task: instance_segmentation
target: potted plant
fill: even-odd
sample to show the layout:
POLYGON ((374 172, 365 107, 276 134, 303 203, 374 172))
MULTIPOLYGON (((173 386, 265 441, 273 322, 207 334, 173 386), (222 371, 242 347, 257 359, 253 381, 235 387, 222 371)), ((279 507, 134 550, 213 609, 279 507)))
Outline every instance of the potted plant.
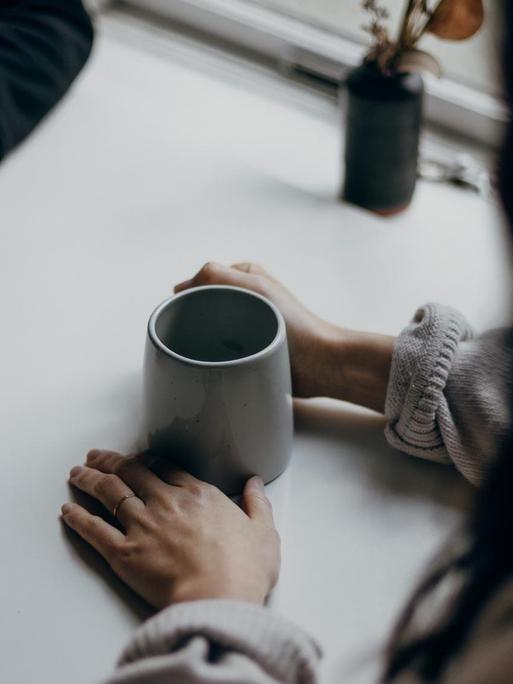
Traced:
POLYGON ((423 82, 422 73, 428 71, 440 76, 441 70, 436 58, 416 47, 423 35, 429 34, 448 40, 464 40, 475 34, 482 25, 484 14, 482 0, 408 0, 396 39, 391 39, 388 27, 389 12, 378 0, 362 0, 362 7, 370 20, 364 28, 372 37, 371 47, 362 64, 351 72, 347 80, 348 95, 345 158, 346 172, 343 195, 346 200, 384 215, 398 213, 409 205, 415 189, 420 131, 422 119, 423 82))

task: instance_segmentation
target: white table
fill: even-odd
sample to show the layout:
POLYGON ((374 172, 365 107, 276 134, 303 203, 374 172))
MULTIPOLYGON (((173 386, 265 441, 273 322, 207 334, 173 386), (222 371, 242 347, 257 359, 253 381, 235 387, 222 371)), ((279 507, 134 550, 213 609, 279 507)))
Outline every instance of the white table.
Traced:
MULTIPOLYGON (((339 133, 335 108, 260 71, 159 38, 109 20, 97 42, 94 58, 66 101, 0 169, 0 200, 3 242, 0 257, 2 336, 0 363, 1 397, 1 638, 0 681, 12 684, 35 682, 87 684, 106 674, 143 614, 142 606, 121 588, 91 552, 64 533, 58 520, 59 505, 68 498, 67 472, 93 445, 127 450, 134 440, 138 414, 140 368, 147 315, 176 283, 208 260, 256 259, 278 275, 313 309, 341 324, 396 334, 424 300, 442 300, 461 308, 479 328, 505 321, 509 303, 509 265, 497 211, 482 199, 457 190, 420 184, 412 210, 387 222, 336 201, 339 179, 339 133)), ((273 607, 312 632, 325 649, 324 682, 372 682, 379 646, 422 565, 464 512, 467 488, 455 472, 400 455, 385 445, 380 417, 336 403, 319 401, 299 405, 294 460, 287 473, 269 488, 284 541, 284 568, 273 607), (368 665, 349 673, 362 660, 368 665)))

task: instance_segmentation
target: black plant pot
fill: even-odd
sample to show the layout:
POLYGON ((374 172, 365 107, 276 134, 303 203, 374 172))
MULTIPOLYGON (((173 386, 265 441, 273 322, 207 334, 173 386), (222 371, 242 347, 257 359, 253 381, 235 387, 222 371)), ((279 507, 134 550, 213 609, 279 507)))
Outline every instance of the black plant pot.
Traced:
POLYGON ((415 190, 420 132, 422 120, 423 82, 421 75, 412 73, 385 76, 371 65, 364 64, 352 71, 347 80, 347 112, 345 158, 346 171, 343 197, 347 201, 384 215, 397 213, 408 206, 415 190))

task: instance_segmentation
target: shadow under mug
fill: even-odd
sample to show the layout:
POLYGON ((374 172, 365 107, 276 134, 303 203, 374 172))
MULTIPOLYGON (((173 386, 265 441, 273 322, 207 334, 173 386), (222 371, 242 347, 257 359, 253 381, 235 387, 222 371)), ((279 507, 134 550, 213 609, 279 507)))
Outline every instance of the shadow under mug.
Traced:
POLYGON ((253 475, 260 475, 266 484, 285 471, 292 452, 293 420, 290 367, 285 324, 282 316, 275 306, 264 297, 244 289, 228 286, 204 286, 185 291, 163 302, 152 314, 149 320, 145 353, 143 390, 144 410, 144 431, 150 451, 160 457, 165 458, 199 478, 215 485, 228 494, 240 494, 246 480, 253 475))

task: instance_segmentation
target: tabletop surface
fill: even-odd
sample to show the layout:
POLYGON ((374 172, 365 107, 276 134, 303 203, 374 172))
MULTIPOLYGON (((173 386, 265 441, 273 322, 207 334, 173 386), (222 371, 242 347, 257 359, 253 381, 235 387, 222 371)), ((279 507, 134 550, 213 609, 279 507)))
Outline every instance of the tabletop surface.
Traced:
MULTIPOLYGON (((62 529, 57 513, 69 495, 66 474, 94 445, 128 451, 137 435, 141 365, 146 321, 153 307, 169 294, 174 283, 190 275, 206 261, 256 260, 271 270, 319 314, 343 325, 391 333, 399 332, 420 304, 432 299, 458 306, 478 329, 506 322, 509 303, 509 257, 497 208, 477 196, 447 187, 420 184, 411 210, 392 220, 382 220, 336 201, 340 182, 340 129, 335 106, 260 70, 249 72, 244 65, 112 17, 102 23, 93 58, 65 101, 0 169, 2 248, 0 252, 0 296, 2 316, 1 387, 2 555, 0 680, 14 684, 36 681, 82 684, 97 681, 111 670, 118 653, 146 613, 143 605, 117 582, 94 554, 62 529)), ((294 460, 286 473, 269 487, 283 539, 283 573, 271 607, 308 630, 324 648, 323 682, 371 683, 375 676, 381 644, 408 591, 435 548, 460 521, 467 505, 468 488, 456 472, 399 454, 385 444, 381 417, 334 402, 318 400, 297 404, 294 460)))

